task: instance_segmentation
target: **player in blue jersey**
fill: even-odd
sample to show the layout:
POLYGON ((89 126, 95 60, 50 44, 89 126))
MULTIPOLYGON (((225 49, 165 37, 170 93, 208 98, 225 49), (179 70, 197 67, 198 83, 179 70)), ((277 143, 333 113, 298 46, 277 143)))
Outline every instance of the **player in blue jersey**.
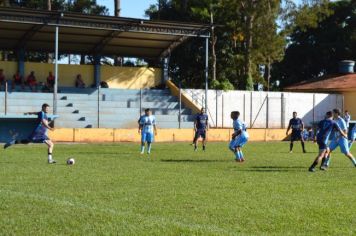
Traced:
POLYGON ((9 147, 14 144, 27 144, 32 142, 33 143, 45 143, 48 147, 48 163, 53 164, 57 162, 52 158, 52 154, 54 146, 53 142, 51 141, 47 135, 48 131, 49 130, 53 131, 55 129, 49 126, 47 114, 49 110, 49 105, 47 104, 43 104, 42 106, 42 110, 39 112, 29 112, 24 114, 31 115, 37 115, 37 118, 36 127, 28 138, 23 140, 13 140, 9 142, 4 145, 4 149, 8 148, 9 147))
POLYGON ((328 154, 330 150, 328 146, 328 142, 330 138, 331 133, 335 130, 339 132, 341 136, 346 137, 348 136, 344 133, 336 122, 332 120, 333 114, 330 110, 326 114, 325 119, 319 122, 318 127, 318 133, 316 137, 316 140, 319 147, 319 153, 313 163, 309 168, 309 172, 314 172, 316 167, 322 158, 328 154))
POLYGON ((208 127, 208 117, 205 112, 205 110, 206 109, 202 108, 200 113, 196 115, 194 123, 194 128, 195 134, 193 142, 194 144, 194 151, 197 151, 197 142, 200 136, 202 139, 203 147, 203 151, 205 151, 206 147, 206 138, 208 127))
POLYGON ((293 112, 293 117, 294 118, 290 119, 288 127, 286 133, 287 137, 290 129, 292 129, 290 147, 290 153, 292 153, 293 147, 293 142, 296 141, 300 140, 301 142, 303 153, 306 153, 303 135, 302 136, 302 132, 304 129, 304 125, 303 121, 299 118, 297 116, 297 112, 293 112))
POLYGON ((236 162, 243 162, 245 161, 243 152, 242 151, 242 147, 247 143, 249 136, 247 132, 246 124, 242 121, 239 118, 240 115, 239 111, 234 111, 232 112, 231 113, 231 119, 233 120, 233 124, 234 132, 232 136, 232 140, 231 140, 229 145, 229 149, 234 152, 236 162))
MULTIPOLYGON (((343 137, 338 131, 334 131, 332 134, 331 142, 329 145, 330 150, 329 154, 325 156, 323 160, 322 169, 325 170, 330 164, 330 154, 338 147, 340 147, 341 152, 347 157, 349 158, 355 167, 356 167, 356 161, 352 154, 351 153, 349 147, 349 143, 347 137, 343 137)), ((334 120, 345 134, 347 134, 347 125, 345 121, 341 116, 341 111, 338 109, 334 109, 333 112, 333 116, 334 120)))
POLYGON ((157 135, 156 120, 152 113, 150 109, 145 109, 145 114, 139 118, 138 122, 139 126, 138 132, 141 133, 141 154, 144 154, 145 146, 146 141, 147 143, 147 154, 151 154, 151 145, 154 140, 154 136, 157 135))

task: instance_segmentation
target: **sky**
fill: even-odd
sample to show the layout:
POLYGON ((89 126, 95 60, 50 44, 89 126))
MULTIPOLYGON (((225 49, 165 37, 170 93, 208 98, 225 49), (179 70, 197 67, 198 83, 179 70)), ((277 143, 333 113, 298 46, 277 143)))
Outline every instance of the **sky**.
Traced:
MULTIPOLYGON (((148 18, 144 16, 145 9, 146 10, 152 4, 157 4, 158 0, 121 0, 121 15, 122 17, 141 18, 148 18)), ((114 1, 115 0, 97 0, 97 3, 101 5, 105 5, 109 10, 110 11, 110 15, 113 15, 114 1)), ((294 2, 299 3, 303 0, 294 0, 294 2)))

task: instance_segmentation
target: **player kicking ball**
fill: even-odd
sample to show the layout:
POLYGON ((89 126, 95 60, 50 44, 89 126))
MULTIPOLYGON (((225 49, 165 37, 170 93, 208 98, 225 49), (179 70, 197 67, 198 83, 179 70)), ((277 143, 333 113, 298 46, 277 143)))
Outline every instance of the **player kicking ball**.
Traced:
POLYGON ((205 112, 205 110, 206 109, 202 108, 200 113, 196 115, 194 123, 194 128, 195 134, 193 142, 194 146, 194 151, 197 151, 197 143, 200 136, 202 139, 203 147, 203 151, 207 150, 206 149, 206 135, 208 128, 208 117, 205 112))
POLYGON ((156 122, 156 120, 152 113, 150 109, 145 109, 145 115, 144 115, 140 117, 138 122, 139 126, 138 133, 141 133, 141 154, 144 154, 145 148, 145 144, 147 141, 147 154, 151 154, 151 145, 154 140, 154 135, 157 135, 156 122))
POLYGON ((48 147, 48 163, 53 164, 57 162, 52 158, 52 154, 54 146, 53 142, 51 141, 47 135, 48 131, 49 130, 53 131, 55 129, 49 126, 47 114, 49 110, 49 105, 47 104, 43 104, 42 106, 42 110, 39 112, 29 112, 24 114, 27 115, 37 115, 37 119, 35 128, 31 134, 27 139, 21 140, 14 140, 5 144, 4 149, 8 148, 9 147, 14 144, 18 144, 39 143, 45 143, 48 147))
POLYGON ((318 125, 318 133, 316 138, 317 143, 319 147, 319 153, 318 155, 311 166, 309 167, 309 171, 311 172, 315 172, 315 168, 322 159, 323 157, 328 155, 330 150, 328 146, 328 142, 331 134, 334 130, 338 131, 343 137, 347 137, 345 133, 344 133, 336 122, 332 120, 333 114, 330 110, 326 114, 325 119, 319 122, 318 125))
POLYGON ((249 136, 246 130, 246 126, 244 122, 239 119, 240 114, 239 111, 235 111, 231 112, 231 119, 233 120, 233 124, 234 132, 232 136, 232 140, 230 141, 229 148, 232 152, 234 152, 236 162, 243 162, 245 161, 243 152, 242 151, 242 147, 247 143, 249 136))
MULTIPOLYGON (((353 155, 351 154, 349 144, 347 137, 341 136, 339 132, 335 131, 332 134, 332 139, 329 145, 330 151, 323 159, 322 167, 321 168, 322 170, 326 170, 329 166, 330 165, 331 153, 339 146, 342 153, 347 157, 348 157, 355 167, 356 167, 356 161, 353 155)), ((345 134, 347 134, 347 124, 345 120, 340 116, 342 112, 338 109, 334 109, 333 112, 333 118, 334 120, 345 134)))
POLYGON ((286 133, 287 137, 290 129, 292 128, 291 138, 290 147, 290 153, 292 153, 293 149, 293 142, 296 141, 300 140, 301 142, 303 153, 306 153, 303 135, 302 136, 302 132, 304 129, 304 125, 303 121, 299 118, 297 116, 297 112, 293 112, 293 117, 294 118, 290 119, 288 127, 286 133))

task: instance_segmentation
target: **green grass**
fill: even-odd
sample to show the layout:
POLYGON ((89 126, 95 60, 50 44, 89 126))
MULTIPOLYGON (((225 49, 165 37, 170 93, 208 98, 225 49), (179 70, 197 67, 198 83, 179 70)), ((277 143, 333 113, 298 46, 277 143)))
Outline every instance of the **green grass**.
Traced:
POLYGON ((332 162, 331 168, 325 172, 308 173, 307 169, 316 155, 317 146, 308 142, 307 148, 310 152, 302 155, 300 144, 295 145, 295 153, 288 154, 289 143, 248 143, 244 151, 247 161, 243 164, 235 163, 226 143, 209 143, 207 152, 193 152, 191 146, 185 143, 154 144, 151 159, 138 154, 139 144, 92 144, 56 145, 54 155, 59 164, 49 166, 46 162, 46 148, 42 145, 14 146, 5 151, 0 150, 0 235, 268 235, 349 235, 356 234, 356 168, 352 167, 351 163, 337 151, 332 162), (74 157, 77 162, 75 166, 65 166, 65 160, 69 157, 74 157))

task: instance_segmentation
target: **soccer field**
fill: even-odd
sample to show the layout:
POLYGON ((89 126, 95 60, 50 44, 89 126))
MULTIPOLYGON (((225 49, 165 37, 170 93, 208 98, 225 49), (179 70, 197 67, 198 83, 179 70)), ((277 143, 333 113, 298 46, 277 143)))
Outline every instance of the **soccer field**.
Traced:
POLYGON ((186 143, 153 144, 151 157, 139 154, 139 144, 60 144, 55 146, 54 157, 59 163, 50 166, 46 162, 46 145, 15 146, 5 150, 0 150, 0 235, 259 235, 263 234, 284 235, 349 235, 356 234, 356 168, 338 151, 333 157, 330 169, 324 172, 320 171, 313 173, 307 171, 316 155, 317 146, 311 143, 306 144, 308 154, 302 154, 300 144, 296 143, 292 154, 288 153, 289 143, 250 143, 244 149, 246 162, 242 164, 233 162, 233 154, 228 151, 226 143, 208 143, 206 152, 193 152, 193 147, 186 143), (77 160, 74 166, 65 166, 65 160, 69 157, 73 157, 77 160))

